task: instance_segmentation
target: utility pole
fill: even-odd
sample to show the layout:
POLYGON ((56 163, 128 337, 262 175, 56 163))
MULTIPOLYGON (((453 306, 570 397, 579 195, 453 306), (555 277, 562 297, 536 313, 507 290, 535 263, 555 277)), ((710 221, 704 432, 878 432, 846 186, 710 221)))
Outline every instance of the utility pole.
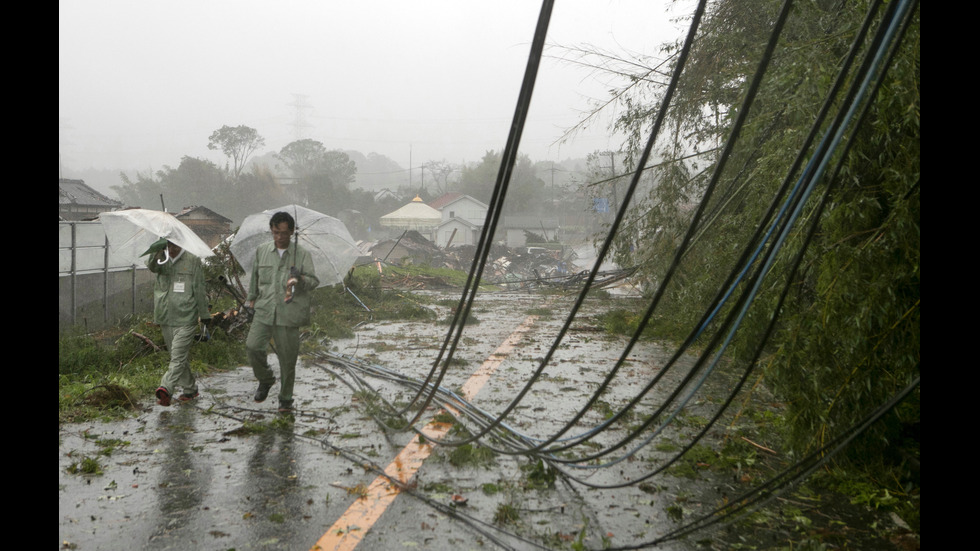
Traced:
POLYGON ((554 206, 555 196, 554 182, 554 178, 555 168, 554 163, 552 160, 551 173, 551 178, 552 202, 552 206, 554 206))
MULTIPOLYGON (((551 208, 554 213, 556 204, 556 199, 554 179, 554 175, 556 170, 554 162, 552 160, 551 173, 551 208)), ((558 222, 560 228, 562 224, 561 212, 559 208, 558 213, 558 222)), ((556 237, 557 240, 557 234, 556 237)))
POLYGON ((611 163, 612 182, 613 196, 613 207, 616 213, 619 209, 618 190, 618 179, 616 175, 615 169, 614 158, 615 153, 611 151, 604 152, 609 155, 611 163))

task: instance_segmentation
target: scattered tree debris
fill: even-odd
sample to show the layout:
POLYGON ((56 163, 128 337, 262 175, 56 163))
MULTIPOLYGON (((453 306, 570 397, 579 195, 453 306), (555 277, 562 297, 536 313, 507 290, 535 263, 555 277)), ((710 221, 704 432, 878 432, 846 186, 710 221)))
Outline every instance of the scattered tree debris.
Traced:
POLYGON ((134 331, 130 331, 130 334, 141 340, 150 347, 156 352, 162 350, 162 348, 154 343, 150 338, 140 333, 134 331))

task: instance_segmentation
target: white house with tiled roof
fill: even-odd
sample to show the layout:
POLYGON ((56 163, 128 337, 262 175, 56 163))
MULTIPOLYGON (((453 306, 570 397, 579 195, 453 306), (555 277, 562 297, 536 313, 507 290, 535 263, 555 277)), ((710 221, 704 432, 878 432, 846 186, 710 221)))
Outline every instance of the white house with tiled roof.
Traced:
POLYGON ((441 212, 443 222, 458 218, 464 219, 472 224, 483 226, 487 215, 488 206, 480 201, 468 195, 456 192, 452 192, 439 197, 429 202, 429 206, 441 212))
POLYGON ((487 214, 488 206, 480 201, 468 195, 456 192, 450 192, 431 201, 427 204, 441 212, 442 222, 434 231, 434 241, 439 247, 470 245, 477 245, 487 214))

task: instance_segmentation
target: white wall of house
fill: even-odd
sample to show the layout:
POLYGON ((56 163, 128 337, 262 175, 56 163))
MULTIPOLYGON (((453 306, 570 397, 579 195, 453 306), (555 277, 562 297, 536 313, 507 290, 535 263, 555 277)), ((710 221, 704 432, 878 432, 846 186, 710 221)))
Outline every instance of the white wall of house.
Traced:
POLYGON ((475 245, 479 237, 479 232, 485 222, 488 206, 470 196, 464 195, 439 208, 442 218, 442 223, 435 231, 434 241, 439 247, 469 245, 475 245))
POLYGON ((454 218, 461 218, 473 224, 482 226, 485 221, 488 209, 488 206, 468 196, 464 195, 456 200, 444 206, 441 210, 443 221, 444 223, 454 218))
POLYGON ((468 245, 477 245, 479 227, 465 221, 465 220, 457 218, 448 220, 439 226, 435 233, 437 233, 435 243, 440 247, 468 245))

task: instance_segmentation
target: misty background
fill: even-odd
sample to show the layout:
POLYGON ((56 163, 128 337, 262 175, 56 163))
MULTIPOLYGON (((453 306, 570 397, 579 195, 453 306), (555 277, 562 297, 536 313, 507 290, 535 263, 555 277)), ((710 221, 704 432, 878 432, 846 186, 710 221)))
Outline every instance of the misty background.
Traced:
MULTIPOLYGON (((229 160, 220 149, 208 147, 211 134, 225 126, 254 128, 264 142, 249 158, 245 174, 263 164, 277 183, 296 182, 296 176, 277 158, 284 147, 299 140, 312 140, 328 151, 344 153, 355 168, 347 187, 374 193, 386 189, 407 194, 420 190, 431 196, 460 187, 467 171, 493 173, 489 165, 505 146, 540 9, 540 3, 515 0, 492 2, 370 0, 361 2, 286 1, 132 2, 117 0, 63 0, 59 2, 59 177, 80 179, 107 196, 131 203, 119 188, 153 184, 215 167, 227 169, 229 160)), ((545 50, 520 147, 523 160, 551 193, 589 178, 587 158, 620 148, 623 138, 610 128, 614 107, 591 116, 592 110, 608 101, 617 76, 580 63, 573 52, 578 48, 609 52, 618 57, 659 57, 660 45, 680 37, 686 29, 686 3, 666 0, 557 0, 553 11, 545 50)), ((172 211, 188 205, 166 205, 172 211)))

